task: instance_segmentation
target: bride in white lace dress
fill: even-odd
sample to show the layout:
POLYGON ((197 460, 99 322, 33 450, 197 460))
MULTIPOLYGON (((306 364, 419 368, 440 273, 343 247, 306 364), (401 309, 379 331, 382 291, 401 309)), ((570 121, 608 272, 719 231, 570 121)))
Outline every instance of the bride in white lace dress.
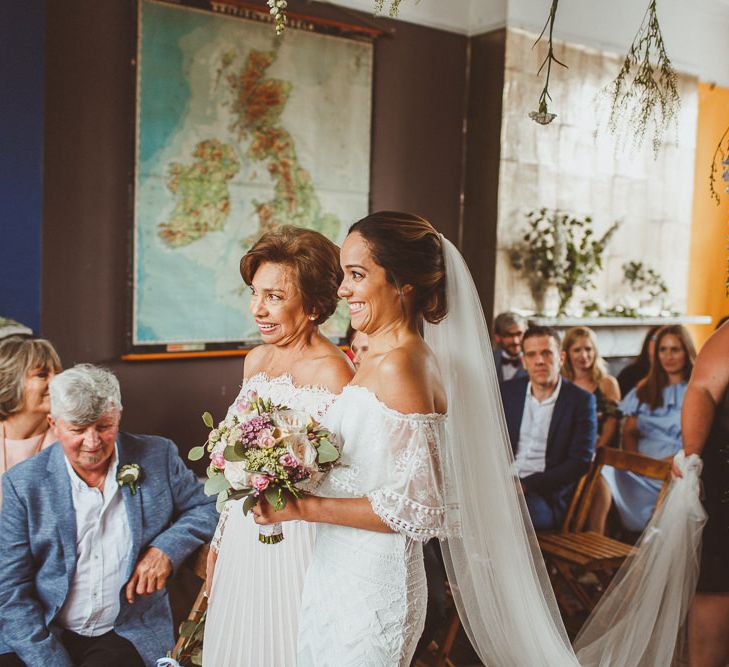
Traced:
MULTIPOLYGON (((304 590, 299 633, 298 667, 408 666, 424 624, 427 594, 421 542, 431 537, 445 537, 445 507, 439 453, 445 421, 446 401, 436 360, 416 329, 421 316, 436 322, 445 315, 442 259, 438 234, 423 220, 416 232, 440 260, 440 265, 423 270, 417 247, 398 248, 401 269, 399 286, 381 267, 356 224, 342 246, 341 261, 345 276, 338 294, 348 300, 353 327, 368 334, 369 350, 354 378, 328 412, 324 424, 341 438, 343 449, 341 462, 325 479, 316 496, 302 499, 275 513, 265 506, 254 510, 258 522, 299 519, 318 523, 316 543, 304 590), (423 289, 423 278, 430 283, 430 289, 423 289)), ((401 221, 395 220, 384 232, 392 243, 401 221)))
MULTIPOLYGON (((262 237, 241 262, 241 273, 252 292, 250 308, 256 319, 264 344, 251 351, 245 360, 244 377, 239 399, 254 391, 263 398, 308 413, 320 421, 339 392, 352 376, 352 368, 344 354, 318 332, 318 325, 329 317, 337 305, 336 288, 341 277, 336 246, 318 233, 301 229, 281 228, 262 237)), ((227 502, 221 516, 209 555, 207 580, 209 599, 203 650, 204 664, 211 667, 294 667, 296 663, 296 642, 301 593, 314 542, 315 524, 292 521, 285 526, 283 541, 275 545, 262 544, 258 539, 259 530, 251 515, 243 516, 241 499, 227 502)))

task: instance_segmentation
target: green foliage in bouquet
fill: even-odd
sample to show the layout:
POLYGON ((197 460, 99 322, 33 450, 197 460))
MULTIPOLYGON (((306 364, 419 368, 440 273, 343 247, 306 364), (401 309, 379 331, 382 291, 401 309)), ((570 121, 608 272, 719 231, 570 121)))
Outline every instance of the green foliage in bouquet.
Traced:
POLYGON ((559 295, 558 315, 564 315, 567 307, 574 295, 575 288, 587 289, 594 286, 594 277, 602 267, 602 258, 607 245, 620 223, 616 222, 599 238, 595 236, 591 217, 579 218, 560 211, 543 208, 538 211, 532 211, 527 214, 527 228, 521 239, 508 250, 512 266, 522 274, 529 284, 539 314, 543 314, 545 292, 551 286, 557 287, 559 295))

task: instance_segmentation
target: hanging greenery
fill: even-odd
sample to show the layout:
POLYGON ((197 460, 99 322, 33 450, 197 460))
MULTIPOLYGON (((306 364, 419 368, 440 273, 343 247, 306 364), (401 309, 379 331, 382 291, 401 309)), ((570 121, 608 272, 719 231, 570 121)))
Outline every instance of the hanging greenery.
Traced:
POLYGON ((281 35, 284 31, 287 21, 286 14, 287 0, 267 0, 267 3, 270 8, 270 13, 274 20, 274 26, 276 35, 281 35))
POLYGON ((548 112, 548 102, 553 101, 549 92, 549 83, 552 63, 556 63, 567 69, 567 65, 558 60, 554 55, 553 32, 554 24, 559 0, 552 0, 549 16, 542 31, 533 46, 538 45, 548 28, 548 50, 546 55, 537 72, 538 77, 546 65, 547 69, 545 83, 544 87, 540 95, 538 105, 538 110, 529 113, 529 117, 536 122, 543 125, 549 124, 556 118, 556 114, 548 112))
MULTIPOLYGON (((719 140, 712 158, 709 183, 710 194, 715 201, 717 206, 721 204, 720 194, 717 190, 717 180, 719 171, 723 171, 723 181, 729 181, 729 127, 727 127, 719 140)), ((725 190, 729 193, 729 187, 725 190)))
MULTIPOLYGON (((388 11, 390 17, 397 17, 401 0, 390 0, 389 13, 388 11)), ((383 10, 387 0, 375 0, 375 14, 379 14, 383 13, 383 10)))
POLYGON ((680 104, 677 88, 677 75, 667 54, 663 40, 656 7, 657 0, 651 0, 642 22, 617 77, 604 91, 610 102, 609 128, 613 134, 623 129, 631 134, 636 147, 642 144, 650 126, 653 126, 652 146, 656 156, 662 144, 664 132, 676 117, 680 104), (620 128, 620 119, 626 119, 629 128, 620 128))

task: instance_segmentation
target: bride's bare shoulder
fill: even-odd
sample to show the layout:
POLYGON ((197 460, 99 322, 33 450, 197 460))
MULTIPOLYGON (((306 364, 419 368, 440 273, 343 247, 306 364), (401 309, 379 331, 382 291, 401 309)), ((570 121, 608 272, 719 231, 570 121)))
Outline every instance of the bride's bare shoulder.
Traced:
POLYGON ((445 399, 437 363, 432 352, 424 343, 400 346, 387 353, 378 364, 376 379, 376 395, 388 406, 402 413, 421 413, 446 412, 445 399))
POLYGON ((251 349, 245 356, 243 372, 243 378, 248 379, 260 372, 268 370, 267 369, 271 354, 268 345, 263 344, 251 349))

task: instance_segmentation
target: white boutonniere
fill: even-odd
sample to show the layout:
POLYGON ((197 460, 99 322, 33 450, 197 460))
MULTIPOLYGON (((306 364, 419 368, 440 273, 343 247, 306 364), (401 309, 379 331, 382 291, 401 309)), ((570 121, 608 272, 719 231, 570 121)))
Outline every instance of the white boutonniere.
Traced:
POLYGON ((137 485, 141 482, 142 476, 142 468, 136 463, 124 464, 119 470, 116 478, 119 485, 121 487, 128 485, 132 495, 136 495, 137 485))

